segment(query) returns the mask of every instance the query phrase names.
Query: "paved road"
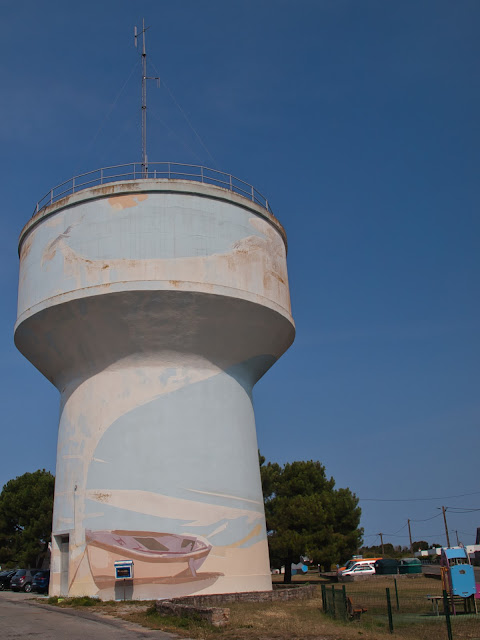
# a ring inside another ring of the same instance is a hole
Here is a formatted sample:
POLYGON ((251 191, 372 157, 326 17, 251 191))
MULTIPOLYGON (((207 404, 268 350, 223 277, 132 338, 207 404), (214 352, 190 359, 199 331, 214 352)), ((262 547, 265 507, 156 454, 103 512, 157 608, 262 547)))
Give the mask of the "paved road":
MULTIPOLYGON (((436 575, 440 576, 440 566, 438 565, 424 565, 422 568, 423 574, 426 575, 430 574, 431 575, 436 575)), ((473 567, 474 569, 475 581, 480 583, 480 567, 473 567)))
POLYGON ((29 638, 44 640, 146 640, 172 640, 175 636, 159 631, 149 630, 117 619, 111 620, 92 614, 69 609, 58 609, 45 605, 37 604, 32 601, 30 594, 6 592, 0 592, 0 637, 4 640, 15 640, 29 638))

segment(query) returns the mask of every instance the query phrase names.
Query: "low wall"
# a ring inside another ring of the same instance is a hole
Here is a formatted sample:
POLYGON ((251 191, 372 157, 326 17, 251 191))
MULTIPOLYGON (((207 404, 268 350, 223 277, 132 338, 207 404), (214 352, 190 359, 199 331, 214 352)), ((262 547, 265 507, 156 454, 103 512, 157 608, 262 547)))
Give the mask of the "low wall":
POLYGON ((246 592, 188 596, 171 599, 170 601, 181 604, 188 604, 201 607, 241 602, 264 602, 308 599, 314 597, 316 590, 316 585, 303 585, 305 586, 293 587, 292 586, 277 588, 271 591, 246 592))
POLYGON ((199 618, 207 621, 214 626, 218 627, 226 625, 229 620, 230 610, 224 607, 214 606, 240 602, 270 602, 308 599, 314 597, 316 590, 315 584, 296 587, 286 587, 275 589, 271 591, 247 592, 189 596, 181 597, 168 600, 161 600, 156 602, 156 608, 159 613, 166 615, 174 615, 180 617, 185 617, 199 618))
POLYGON ((197 607, 175 603, 166 599, 165 601, 158 601, 156 604, 156 610, 160 613, 166 615, 171 615, 179 617, 188 617, 205 620, 214 626, 217 627, 225 626, 229 620, 230 611, 228 608, 210 607, 197 607))

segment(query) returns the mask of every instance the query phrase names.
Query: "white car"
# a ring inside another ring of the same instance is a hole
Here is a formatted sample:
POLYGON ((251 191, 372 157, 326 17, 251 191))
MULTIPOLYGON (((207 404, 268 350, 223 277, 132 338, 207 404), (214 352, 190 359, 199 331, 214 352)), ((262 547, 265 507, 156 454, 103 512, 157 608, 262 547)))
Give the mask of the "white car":
POLYGON ((367 575, 371 575, 375 574, 375 568, 373 564, 361 563, 363 564, 355 564, 351 567, 341 572, 340 577, 354 576, 367 575))

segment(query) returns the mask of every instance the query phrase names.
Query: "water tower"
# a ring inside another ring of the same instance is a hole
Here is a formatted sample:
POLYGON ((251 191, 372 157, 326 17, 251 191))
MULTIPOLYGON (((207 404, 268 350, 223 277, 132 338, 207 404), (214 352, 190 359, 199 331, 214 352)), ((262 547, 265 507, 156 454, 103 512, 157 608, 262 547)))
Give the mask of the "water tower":
POLYGON ((56 386, 61 393, 52 543, 51 595, 97 595, 104 599, 122 597, 124 585, 115 575, 115 562, 133 562, 133 579, 126 582, 127 598, 150 599, 193 594, 265 590, 271 585, 251 388, 291 344, 294 338, 287 273, 285 232, 265 200, 253 187, 226 174, 196 166, 146 163, 146 152, 142 163, 101 169, 71 180, 51 190, 21 232, 19 294, 15 341, 19 350, 56 386))

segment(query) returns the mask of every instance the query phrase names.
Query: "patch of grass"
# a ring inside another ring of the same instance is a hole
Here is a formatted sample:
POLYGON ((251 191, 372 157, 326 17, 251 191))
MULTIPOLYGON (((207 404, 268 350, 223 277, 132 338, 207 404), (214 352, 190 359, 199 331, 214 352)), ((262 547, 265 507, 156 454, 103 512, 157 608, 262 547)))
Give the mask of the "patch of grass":
POLYGON ((150 628, 173 632, 179 635, 197 639, 208 640, 317 640, 357 640, 361 635, 364 640, 385 640, 385 626, 381 626, 377 629, 364 629, 355 624, 347 624, 332 620, 320 612, 321 598, 315 598, 308 601, 298 601, 267 603, 235 603, 228 606, 230 610, 230 624, 221 628, 216 628, 203 621, 159 615, 153 606, 147 612, 122 615, 123 618, 150 628))
MULTIPOLYGON (((216 628, 204 620, 185 617, 165 616, 157 613, 154 601, 114 601, 102 602, 93 598, 71 598, 58 602, 58 606, 93 606, 96 613, 113 615, 151 629, 158 629, 174 633, 179 636, 203 640, 338 640, 383 640, 390 637, 402 640, 441 640, 447 636, 444 616, 432 616, 431 605, 426 598, 426 594, 435 594, 438 583, 421 578, 414 580, 397 580, 401 611, 397 612, 393 581, 383 580, 348 583, 345 590, 355 604, 367 606, 368 610, 357 623, 334 620, 322 613, 321 591, 318 585, 316 597, 308 600, 260 603, 239 602, 226 605, 230 610, 230 622, 226 627, 216 628), (391 590, 394 626, 394 635, 389 635, 385 591, 387 585, 391 590), (424 615, 426 605, 429 615, 424 615)), ((454 635, 455 640, 480 638, 480 616, 457 616, 454 635)), ((49 602, 56 605, 57 598, 50 598, 49 602)))
POLYGON ((51 604, 66 607, 90 607, 97 606, 101 603, 100 599, 87 596, 68 598, 63 598, 54 596, 48 599, 48 603, 51 604))
POLYGON ((154 629, 168 631, 174 631, 182 635, 184 634, 194 638, 200 638, 204 639, 216 637, 220 631, 204 620, 197 616, 188 617, 186 616, 180 617, 160 614, 156 609, 154 604, 143 612, 136 612, 122 615, 123 619, 154 629))

